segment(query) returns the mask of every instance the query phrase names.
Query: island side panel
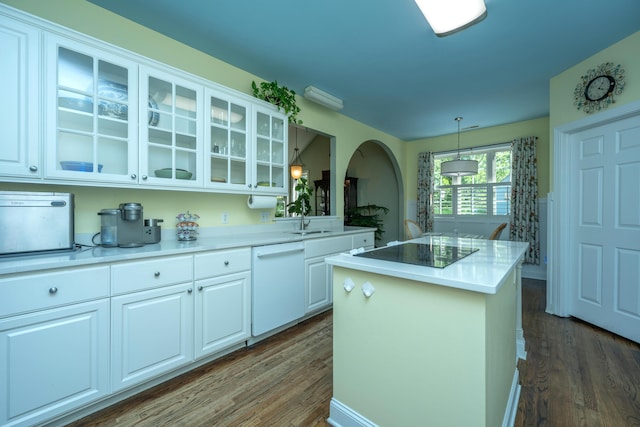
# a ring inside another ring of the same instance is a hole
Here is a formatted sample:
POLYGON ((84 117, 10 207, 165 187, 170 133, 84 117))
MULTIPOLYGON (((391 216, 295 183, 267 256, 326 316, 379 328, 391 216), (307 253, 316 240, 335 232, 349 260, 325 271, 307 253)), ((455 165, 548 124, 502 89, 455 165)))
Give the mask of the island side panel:
POLYGON ((487 365, 487 387, 486 391, 487 401, 487 426, 496 426, 503 425, 503 420, 508 409, 507 404, 510 398, 511 387, 515 376, 517 380, 517 365, 516 336, 515 332, 516 327, 517 305, 518 299, 516 295, 517 287, 515 269, 507 278, 498 293, 487 297, 486 321, 487 329, 486 337, 487 365))
MULTIPOLYGON (((486 302, 489 295, 334 266, 334 354, 333 397, 356 413, 381 426, 483 426, 486 419, 486 302), (362 286, 367 280, 374 286, 375 292, 369 299, 363 295, 362 286), (344 290, 343 283, 347 277, 354 281, 356 287, 349 293, 344 290)), ((511 347, 515 347, 513 322, 511 328, 511 347)))

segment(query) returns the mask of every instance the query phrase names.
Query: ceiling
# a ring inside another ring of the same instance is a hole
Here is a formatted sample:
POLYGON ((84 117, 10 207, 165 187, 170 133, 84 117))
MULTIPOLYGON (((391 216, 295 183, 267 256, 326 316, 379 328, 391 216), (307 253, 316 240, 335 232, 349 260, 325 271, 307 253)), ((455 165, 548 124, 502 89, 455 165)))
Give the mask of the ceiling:
POLYGON ((457 132, 456 116, 463 116, 462 128, 486 127, 547 116, 549 112, 549 79, 570 67, 640 29, 640 0, 486 0, 488 15, 483 21, 465 30, 443 38, 436 37, 413 0, 203 0, 89 0, 98 5, 269 81, 276 80, 301 95, 309 84, 344 100, 343 114, 406 141, 457 132))

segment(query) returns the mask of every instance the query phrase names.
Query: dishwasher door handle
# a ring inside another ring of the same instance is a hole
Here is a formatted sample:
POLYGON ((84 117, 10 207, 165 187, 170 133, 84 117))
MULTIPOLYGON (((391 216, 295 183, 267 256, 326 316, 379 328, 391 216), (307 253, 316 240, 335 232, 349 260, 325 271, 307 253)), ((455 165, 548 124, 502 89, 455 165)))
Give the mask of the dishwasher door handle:
POLYGON ((265 252, 256 252, 256 256, 259 258, 262 258, 275 256, 279 256, 287 254, 296 253, 304 251, 304 247, 300 248, 286 249, 281 251, 265 252))

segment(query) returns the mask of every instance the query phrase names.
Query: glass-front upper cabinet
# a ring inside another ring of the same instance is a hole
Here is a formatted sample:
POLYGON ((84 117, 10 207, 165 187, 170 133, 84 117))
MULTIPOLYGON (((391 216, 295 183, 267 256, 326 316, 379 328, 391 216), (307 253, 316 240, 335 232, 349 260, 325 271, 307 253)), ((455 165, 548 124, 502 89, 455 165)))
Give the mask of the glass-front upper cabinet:
POLYGON ((51 177, 76 180, 113 181, 129 182, 136 179, 138 165, 137 148, 137 118, 135 114, 138 110, 136 73, 137 65, 121 57, 62 38, 47 35, 47 105, 46 176, 51 177))
POLYGON ((258 106, 254 106, 255 116, 254 114, 255 142, 254 153, 255 157, 252 186, 257 191, 272 194, 279 194, 286 195, 288 182, 287 153, 287 143, 288 121, 284 114, 258 106))
POLYGON ((205 122, 205 168, 206 172, 205 181, 206 187, 217 188, 232 191, 246 191, 250 188, 251 172, 251 148, 249 132, 250 121, 248 115, 251 110, 250 104, 231 96, 207 88, 205 92, 206 117, 205 122))
POLYGON ((201 123, 202 119, 201 106, 203 90, 202 86, 160 70, 140 68, 140 114, 140 164, 141 182, 149 184, 165 186, 203 186, 201 151, 203 140, 201 123))

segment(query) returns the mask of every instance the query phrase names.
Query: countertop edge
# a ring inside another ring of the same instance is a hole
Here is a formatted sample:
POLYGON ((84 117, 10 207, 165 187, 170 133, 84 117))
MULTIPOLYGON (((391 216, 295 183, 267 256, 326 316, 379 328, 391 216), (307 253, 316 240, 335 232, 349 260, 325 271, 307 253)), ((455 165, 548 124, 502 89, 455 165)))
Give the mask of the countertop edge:
POLYGON ((45 270, 76 267, 82 267, 90 265, 138 260, 148 258, 192 254, 209 251, 277 244, 341 236, 354 235, 373 232, 374 229, 363 227, 349 227, 342 230, 333 230, 302 236, 286 231, 263 232, 200 238, 193 241, 163 240, 159 243, 146 245, 135 248, 106 248, 99 246, 82 248, 74 251, 64 252, 7 256, 0 258, 0 278, 5 275, 34 272, 45 270))

